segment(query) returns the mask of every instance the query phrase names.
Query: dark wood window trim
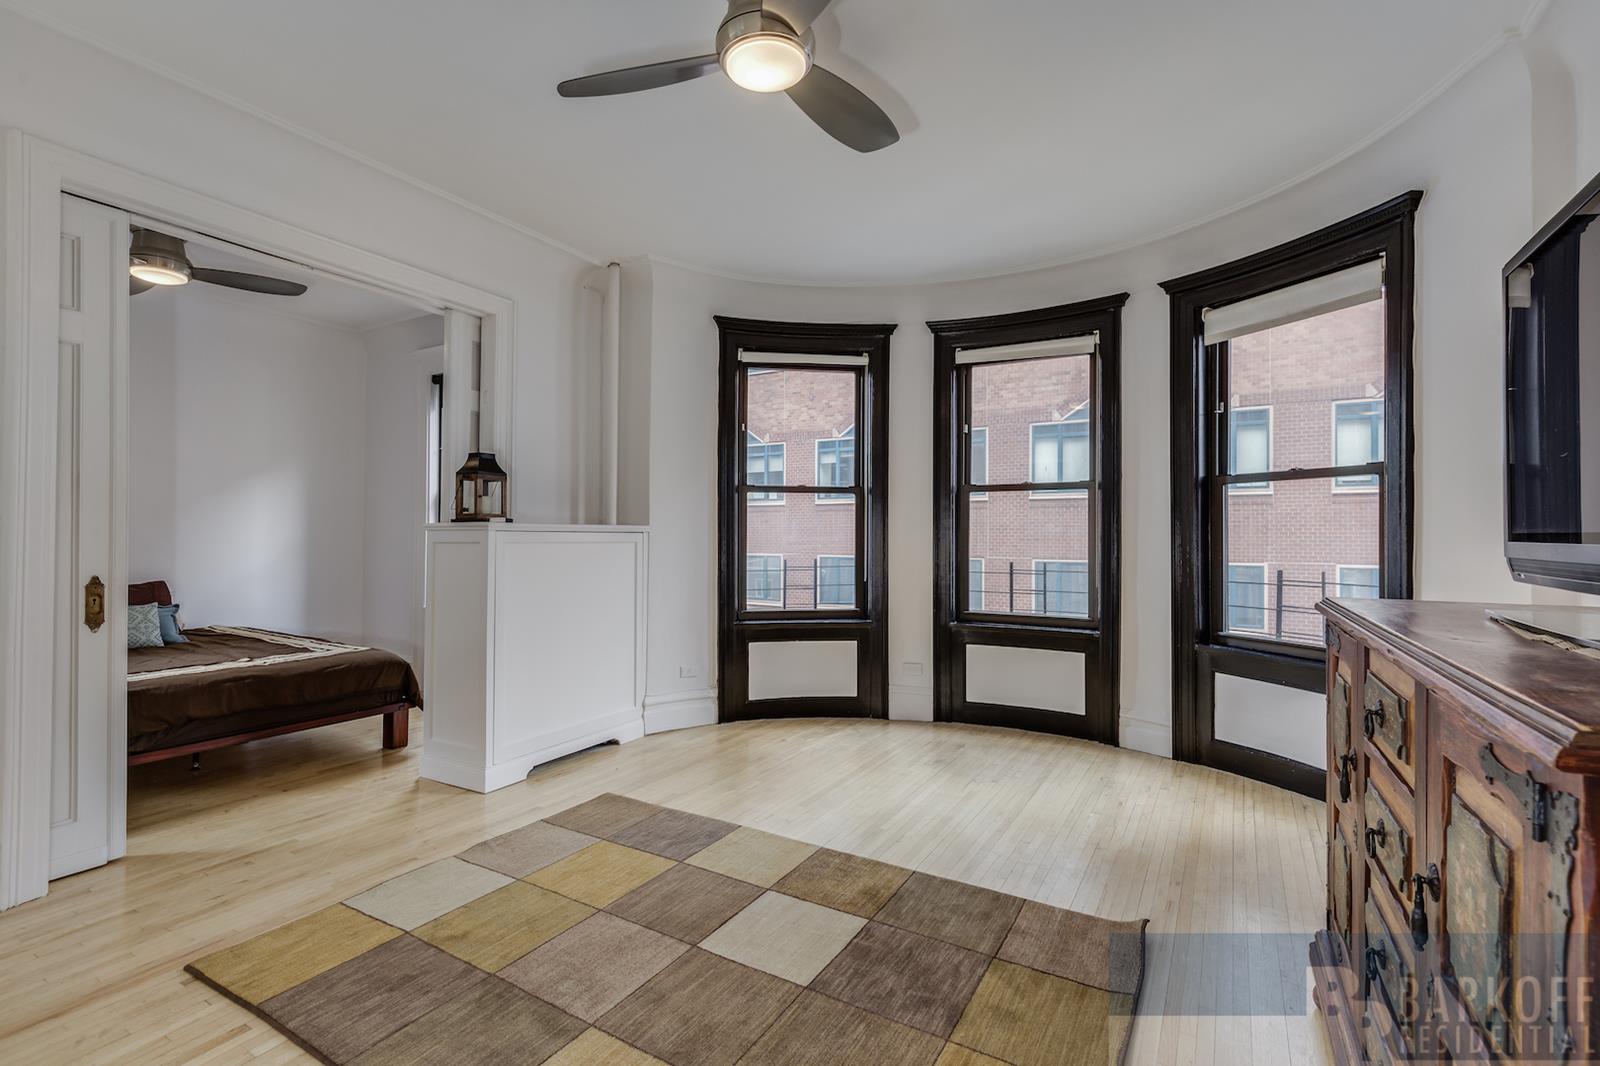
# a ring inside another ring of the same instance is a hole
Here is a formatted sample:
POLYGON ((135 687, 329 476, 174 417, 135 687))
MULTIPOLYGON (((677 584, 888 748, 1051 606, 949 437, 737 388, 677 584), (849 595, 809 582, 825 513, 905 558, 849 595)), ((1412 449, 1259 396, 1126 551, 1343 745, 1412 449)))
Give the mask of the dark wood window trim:
POLYGON ((888 488, 888 400, 890 339, 896 325, 779 322, 714 316, 719 329, 718 529, 718 719, 725 722, 754 718, 834 716, 887 718, 888 709, 886 531, 888 488), (738 480, 745 457, 739 353, 743 350, 778 353, 867 356, 858 378, 859 421, 855 427, 861 521, 856 548, 858 607, 849 610, 745 611, 741 591, 745 562, 738 480), (755 641, 849 640, 857 645, 857 696, 753 700, 749 698, 749 645, 755 641))
POLYGON ((1412 594, 1413 494, 1413 419, 1414 243, 1415 215, 1423 194, 1415 190, 1326 228, 1243 259, 1161 283, 1171 300, 1171 361, 1174 677, 1174 754, 1179 759, 1214 766, 1320 798, 1323 792, 1324 772, 1286 758, 1214 738, 1211 678, 1218 672, 1320 692, 1325 685, 1325 650, 1288 648, 1274 642, 1219 636, 1213 609, 1213 544, 1220 542, 1218 509, 1211 503, 1210 483, 1213 371, 1204 339, 1203 312, 1384 256, 1386 299, 1385 439, 1387 470, 1380 507, 1383 549, 1382 597, 1405 598, 1412 594))
POLYGON ((935 720, 1005 725, 1073 735, 1112 744, 1118 743, 1120 688, 1120 319, 1127 292, 1096 299, 1000 316, 928 322, 934 337, 935 376, 933 517, 935 534, 934 635, 935 720), (1092 391, 1091 455, 1098 492, 1093 514, 1097 566, 1090 567, 1090 596, 1099 600, 1092 619, 1039 619, 1019 623, 1014 616, 971 614, 961 599, 961 572, 967 567, 958 501, 963 456, 957 350, 1073 337, 1099 331, 1092 391), (1086 658, 1086 716, 1034 709, 966 702, 965 649, 973 645, 992 645, 1081 652, 1086 658))

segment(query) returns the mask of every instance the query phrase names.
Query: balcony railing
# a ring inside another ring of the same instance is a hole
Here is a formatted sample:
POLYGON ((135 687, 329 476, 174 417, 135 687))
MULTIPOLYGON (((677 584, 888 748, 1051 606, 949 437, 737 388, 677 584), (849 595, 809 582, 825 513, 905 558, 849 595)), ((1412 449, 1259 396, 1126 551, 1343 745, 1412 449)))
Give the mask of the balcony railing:
POLYGON ((1289 578, 1281 567, 1266 580, 1256 581, 1228 578, 1225 599, 1225 629, 1230 632, 1245 634, 1265 633, 1274 639, 1304 643, 1320 643, 1324 631, 1315 604, 1330 596, 1377 598, 1381 593, 1381 586, 1375 581, 1342 579, 1322 571, 1316 579, 1289 578), (1234 618, 1260 616, 1261 625, 1235 624, 1234 618), (1262 590, 1254 595, 1246 596, 1240 590, 1262 590), (1270 606, 1267 601, 1267 589, 1272 589, 1270 606))

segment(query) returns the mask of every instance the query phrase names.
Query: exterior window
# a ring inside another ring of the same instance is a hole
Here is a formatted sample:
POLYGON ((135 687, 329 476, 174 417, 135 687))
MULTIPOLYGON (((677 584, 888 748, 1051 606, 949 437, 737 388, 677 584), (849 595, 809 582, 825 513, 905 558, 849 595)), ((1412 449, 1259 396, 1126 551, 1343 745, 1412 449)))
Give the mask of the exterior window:
MULTIPOLYGON (((975 427, 970 430, 970 480, 973 485, 988 484, 988 450, 987 427, 975 427)), ((988 493, 974 490, 971 494, 971 499, 986 499, 988 493)))
POLYGON ((1234 631, 1262 632, 1267 629, 1266 605, 1267 567, 1263 564, 1230 564, 1227 568, 1226 596, 1227 628, 1234 631))
POLYGON ((982 612, 984 608, 985 572, 985 561, 981 559, 970 559, 969 564, 968 591, 968 610, 975 612, 982 612))
MULTIPOLYGON (((1337 467, 1361 466, 1383 460, 1383 399, 1339 401, 1334 404, 1334 420, 1333 465, 1337 467)), ((1338 476, 1334 481, 1335 489, 1377 489, 1379 481, 1377 474, 1338 476)))
MULTIPOLYGON (((816 442, 817 466, 817 484, 825 486, 854 486, 856 478, 855 432, 853 426, 840 437, 831 439, 821 439, 816 442)), ((854 498, 852 493, 820 493, 815 497, 819 501, 849 500, 854 498)))
POLYGON ((1037 483, 1064 482, 1082 482, 1090 479, 1090 459, 1088 410, 1085 405, 1073 413, 1063 422, 1036 424, 1031 427, 1031 460, 1029 481, 1037 483))
MULTIPOLYGON (((1229 474, 1243 474, 1265 472, 1272 469, 1272 409, 1268 406, 1231 409, 1229 413, 1229 474)), ((1269 482, 1233 482, 1229 491, 1272 491, 1269 482)))
POLYGON ((819 606, 836 606, 853 607, 855 603, 855 559, 849 556, 818 556, 816 563, 816 601, 819 606))
POLYGON ((782 556, 767 554, 751 554, 746 556, 746 597, 748 602, 768 605, 781 604, 784 593, 784 561, 782 556))
POLYGON ((1035 560, 1033 564, 1034 588, 1034 604, 1036 613, 1058 617, 1086 617, 1088 613, 1088 569, 1086 561, 1069 561, 1035 560))
POLYGON ((1349 598, 1378 598, 1381 589, 1380 578, 1380 568, 1373 566, 1342 566, 1337 567, 1337 596, 1349 598))
MULTIPOLYGON (((753 433, 747 433, 747 485, 781 485, 785 483, 785 446, 782 442, 772 443, 763 442, 753 433)), ((749 501, 783 503, 783 494, 756 491, 749 493, 749 501)))

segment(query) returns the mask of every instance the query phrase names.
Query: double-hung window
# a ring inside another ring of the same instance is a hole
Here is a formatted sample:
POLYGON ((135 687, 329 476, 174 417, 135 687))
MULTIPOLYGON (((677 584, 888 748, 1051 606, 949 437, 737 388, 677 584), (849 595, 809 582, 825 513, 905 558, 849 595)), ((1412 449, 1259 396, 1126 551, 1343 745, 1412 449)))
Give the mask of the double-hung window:
POLYGON ((1315 605, 1340 583, 1338 560, 1381 574, 1383 526, 1378 492, 1387 466, 1383 444, 1384 390, 1387 368, 1386 302, 1382 285, 1383 260, 1375 260, 1206 312, 1205 332, 1214 370, 1213 437, 1217 444, 1211 504, 1220 519, 1214 587, 1219 593, 1211 616, 1217 632, 1288 645, 1321 646, 1325 630, 1315 605))

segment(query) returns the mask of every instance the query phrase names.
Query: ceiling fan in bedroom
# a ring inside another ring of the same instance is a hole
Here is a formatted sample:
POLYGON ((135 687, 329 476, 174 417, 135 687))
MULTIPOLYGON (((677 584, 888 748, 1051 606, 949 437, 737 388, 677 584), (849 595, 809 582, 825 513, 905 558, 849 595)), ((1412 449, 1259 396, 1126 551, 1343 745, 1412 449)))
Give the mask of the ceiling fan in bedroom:
POLYGON ((237 271, 194 266, 188 257, 184 240, 150 229, 133 226, 129 258, 130 293, 136 295, 158 286, 176 286, 185 284, 192 280, 257 293, 282 296, 299 296, 309 290, 306 285, 274 277, 237 271))
POLYGON ((898 142, 900 132, 877 104, 841 77, 814 63, 812 24, 832 0, 729 0, 728 10, 716 33, 714 53, 621 69, 563 81, 557 87, 562 97, 606 96, 652 89, 698 78, 720 68, 736 85, 756 93, 785 92, 825 133, 858 152, 873 152, 898 142))

